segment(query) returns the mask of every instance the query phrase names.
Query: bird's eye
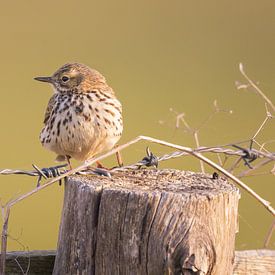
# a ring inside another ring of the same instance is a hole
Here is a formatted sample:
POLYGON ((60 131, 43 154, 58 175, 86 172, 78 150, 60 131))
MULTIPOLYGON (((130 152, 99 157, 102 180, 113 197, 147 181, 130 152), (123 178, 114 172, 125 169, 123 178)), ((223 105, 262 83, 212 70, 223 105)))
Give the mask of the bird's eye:
POLYGON ((67 82, 69 79, 69 77, 65 76, 64 76, 61 78, 63 82, 67 82))

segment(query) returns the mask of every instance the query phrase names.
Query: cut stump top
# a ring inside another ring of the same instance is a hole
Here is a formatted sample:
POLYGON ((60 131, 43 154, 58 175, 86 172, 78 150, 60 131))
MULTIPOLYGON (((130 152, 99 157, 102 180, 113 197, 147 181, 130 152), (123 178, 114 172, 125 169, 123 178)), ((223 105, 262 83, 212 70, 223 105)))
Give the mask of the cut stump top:
POLYGON ((89 185, 100 188, 105 187, 109 189, 123 189, 133 191, 153 192, 158 191, 170 192, 180 194, 195 194, 198 196, 204 196, 217 195, 221 193, 235 192, 238 190, 236 186, 224 177, 219 177, 215 180, 212 175, 187 171, 183 171, 172 169, 156 170, 158 169, 143 169, 139 170, 128 170, 114 174, 111 178, 104 176, 91 176, 75 175, 72 177, 74 182, 81 182, 81 184, 89 185))

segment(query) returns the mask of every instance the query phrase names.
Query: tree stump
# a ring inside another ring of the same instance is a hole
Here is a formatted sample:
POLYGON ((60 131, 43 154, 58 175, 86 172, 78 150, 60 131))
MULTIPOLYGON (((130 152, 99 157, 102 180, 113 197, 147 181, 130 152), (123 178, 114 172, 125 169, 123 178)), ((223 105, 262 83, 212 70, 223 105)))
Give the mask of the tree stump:
POLYGON ((65 186, 65 196, 57 252, 54 269, 54 274, 199 274, 232 274, 233 270, 235 235, 238 228, 237 215, 238 201, 240 196, 238 189, 224 178, 215 179, 211 175, 167 169, 163 170, 143 170, 121 172, 111 178, 96 176, 73 176, 69 178, 65 186))

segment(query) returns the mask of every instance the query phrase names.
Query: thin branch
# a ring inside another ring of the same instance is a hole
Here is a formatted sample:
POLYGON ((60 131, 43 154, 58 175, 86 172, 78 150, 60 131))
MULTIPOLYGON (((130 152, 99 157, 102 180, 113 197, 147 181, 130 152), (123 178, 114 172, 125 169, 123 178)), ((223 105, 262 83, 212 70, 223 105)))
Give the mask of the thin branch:
POLYGON ((269 159, 266 159, 257 164, 251 169, 251 168, 241 172, 238 176, 239 178, 247 176, 253 173, 253 171, 254 173, 256 169, 258 169, 263 166, 273 161, 269 159))
POLYGON ((241 155, 240 157, 239 157, 235 160, 233 164, 228 170, 229 172, 233 172, 234 169, 238 166, 242 159, 241 155))
POLYGON ((7 245, 8 227, 8 223, 10 212, 10 207, 7 207, 6 210, 3 227, 2 226, 1 243, 1 249, 0 266, 0 274, 5 274, 5 267, 6 257, 7 245))
POLYGON ((275 219, 274 219, 272 224, 271 225, 264 241, 264 248, 267 248, 271 239, 273 232, 275 228, 275 219))
POLYGON ((221 109, 218 105, 218 103, 216 99, 215 99, 213 103, 214 109, 215 110, 211 112, 213 113, 210 113, 208 117, 204 120, 196 130, 196 131, 200 131, 202 128, 218 114, 222 112, 230 114, 234 113, 233 112, 232 110, 221 109))
POLYGON ((272 102, 259 88, 247 75, 244 70, 244 67, 242 63, 239 64, 239 69, 241 73, 246 79, 248 82, 255 90, 258 94, 259 95, 263 98, 266 103, 272 108, 273 112, 275 112, 275 107, 272 102))
MULTIPOLYGON (((194 137, 196 144, 197 149, 200 145, 199 142, 198 134, 198 131, 195 131, 194 136, 194 137)), ((204 164, 202 160, 200 160, 201 172, 204 173, 205 173, 205 171, 204 164)))
POLYGON ((221 157, 220 153, 217 153, 217 157, 219 162, 219 165, 223 167, 224 164, 221 157))
POLYGON ((262 123, 254 135, 251 139, 254 140, 256 137, 260 132, 263 128, 266 123, 266 122, 271 118, 267 116, 262 123))
POLYGON ((272 171, 269 171, 265 172, 261 172, 250 174, 246 174, 248 175, 243 176, 243 178, 246 177, 254 177, 258 176, 256 177, 260 176, 273 175, 272 171))
POLYGON ((265 150, 265 152, 268 152, 265 148, 266 145, 269 144, 270 144, 275 142, 275 140, 269 140, 261 144, 261 147, 260 145, 259 151, 265 150))

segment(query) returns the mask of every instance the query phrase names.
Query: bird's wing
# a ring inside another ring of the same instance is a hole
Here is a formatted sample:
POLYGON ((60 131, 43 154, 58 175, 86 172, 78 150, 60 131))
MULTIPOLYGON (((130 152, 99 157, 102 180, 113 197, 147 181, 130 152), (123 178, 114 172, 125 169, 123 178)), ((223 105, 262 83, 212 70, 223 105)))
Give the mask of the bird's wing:
POLYGON ((54 105, 55 100, 55 96, 57 95, 53 95, 50 99, 48 103, 48 106, 47 106, 44 118, 44 124, 46 124, 47 123, 49 119, 54 105))

